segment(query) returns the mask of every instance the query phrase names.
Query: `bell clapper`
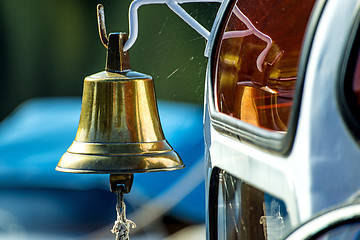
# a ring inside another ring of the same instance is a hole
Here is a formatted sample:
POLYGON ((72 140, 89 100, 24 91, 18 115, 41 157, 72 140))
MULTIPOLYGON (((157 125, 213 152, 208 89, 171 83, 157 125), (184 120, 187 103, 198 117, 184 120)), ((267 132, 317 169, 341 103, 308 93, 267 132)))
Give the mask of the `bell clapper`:
POLYGON ((126 218, 126 207, 125 203, 123 199, 123 194, 130 192, 133 181, 134 175, 132 174, 110 174, 110 185, 111 191, 117 194, 117 202, 116 206, 117 218, 111 231, 113 233, 116 235, 116 240, 129 240, 129 233, 131 228, 136 228, 136 224, 132 221, 126 218))
POLYGON ((110 190, 115 193, 117 193, 120 189, 122 193, 128 193, 131 191, 132 183, 133 185, 134 174, 128 173, 130 174, 110 174, 110 179, 109 177, 110 183, 110 190))

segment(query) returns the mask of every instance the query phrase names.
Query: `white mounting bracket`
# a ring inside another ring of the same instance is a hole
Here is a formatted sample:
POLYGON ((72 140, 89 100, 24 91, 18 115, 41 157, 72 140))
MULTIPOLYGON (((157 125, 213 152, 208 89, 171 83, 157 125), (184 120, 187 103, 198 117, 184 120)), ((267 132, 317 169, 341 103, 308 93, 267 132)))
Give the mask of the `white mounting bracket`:
MULTIPOLYGON (((221 3, 218 11, 223 11, 226 4, 223 4, 225 0, 134 0, 131 4, 129 8, 129 37, 124 46, 124 51, 128 50, 132 47, 136 40, 138 35, 138 8, 143 5, 154 4, 165 4, 182 19, 208 41, 206 46, 204 55, 208 58, 210 50, 209 41, 211 36, 209 31, 205 28, 187 13, 179 4, 186 3, 221 3)), ((224 39, 231 38, 243 37, 248 36, 253 34, 254 35, 265 42, 266 42, 266 46, 260 54, 257 59, 256 64, 259 71, 262 72, 262 67, 264 60, 270 49, 272 44, 272 40, 271 37, 258 30, 246 16, 240 10, 236 5, 233 11, 233 13, 236 17, 246 25, 247 29, 238 31, 228 31, 224 33, 224 39)), ((216 24, 219 20, 219 13, 217 15, 212 28, 214 28, 216 24)))
POLYGON ((138 8, 143 5, 156 4, 165 4, 189 25, 207 40, 209 40, 210 32, 199 23, 186 12, 179 4, 186 3, 222 3, 224 0, 134 0, 131 4, 129 8, 129 37, 127 41, 124 46, 124 51, 128 50, 132 47, 136 40, 138 35, 138 8))

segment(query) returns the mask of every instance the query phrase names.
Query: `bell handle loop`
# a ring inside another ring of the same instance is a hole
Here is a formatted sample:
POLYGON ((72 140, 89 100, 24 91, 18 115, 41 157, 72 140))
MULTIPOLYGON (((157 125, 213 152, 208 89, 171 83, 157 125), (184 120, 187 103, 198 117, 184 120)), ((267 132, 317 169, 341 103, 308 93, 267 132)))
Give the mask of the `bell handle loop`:
POLYGON ((209 31, 205 28, 187 13, 180 5, 182 3, 206 3, 204 2, 211 3, 222 3, 224 0, 134 0, 131 4, 129 8, 129 37, 128 41, 124 44, 124 51, 128 51, 132 47, 136 40, 138 35, 138 8, 143 5, 154 4, 165 4, 182 19, 202 36, 207 40, 209 39, 210 35, 209 31))
POLYGON ((106 48, 108 48, 108 42, 109 42, 106 31, 105 20, 104 8, 102 4, 98 4, 97 7, 97 16, 98 28, 100 39, 102 43, 105 47, 106 48))

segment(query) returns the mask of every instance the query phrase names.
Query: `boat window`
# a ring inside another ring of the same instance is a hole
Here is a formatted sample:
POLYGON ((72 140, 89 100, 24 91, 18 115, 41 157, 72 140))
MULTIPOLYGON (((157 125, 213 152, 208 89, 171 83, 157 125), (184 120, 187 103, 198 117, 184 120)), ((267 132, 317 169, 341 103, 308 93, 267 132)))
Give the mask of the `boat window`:
POLYGON ((278 1, 273 0, 269 1, 256 0, 248 1, 237 0, 231 8, 231 12, 227 16, 222 27, 215 56, 213 77, 214 81, 214 98, 217 111, 249 123, 258 127, 283 133, 287 132, 290 115, 292 108, 298 72, 298 66, 306 28, 314 5, 316 0, 292 1, 288 0, 278 1))
POLYGON ((218 203, 217 214, 217 239, 245 239, 268 240, 281 239, 289 233, 290 227, 290 223, 285 204, 283 201, 273 196, 251 186, 224 171, 219 171, 218 203))

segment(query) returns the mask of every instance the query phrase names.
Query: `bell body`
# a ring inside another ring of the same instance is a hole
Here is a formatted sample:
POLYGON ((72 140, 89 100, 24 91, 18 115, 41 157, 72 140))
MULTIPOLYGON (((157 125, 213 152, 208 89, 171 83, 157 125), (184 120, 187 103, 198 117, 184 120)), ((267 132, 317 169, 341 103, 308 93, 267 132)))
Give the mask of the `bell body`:
POLYGON ((182 160, 165 139, 160 123, 152 77, 132 71, 124 71, 119 73, 104 71, 85 78, 80 120, 75 140, 60 160, 55 170, 67 172, 86 173, 132 173, 173 170, 183 168, 182 160))

